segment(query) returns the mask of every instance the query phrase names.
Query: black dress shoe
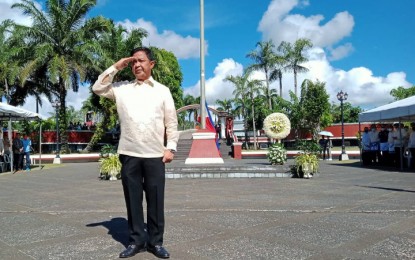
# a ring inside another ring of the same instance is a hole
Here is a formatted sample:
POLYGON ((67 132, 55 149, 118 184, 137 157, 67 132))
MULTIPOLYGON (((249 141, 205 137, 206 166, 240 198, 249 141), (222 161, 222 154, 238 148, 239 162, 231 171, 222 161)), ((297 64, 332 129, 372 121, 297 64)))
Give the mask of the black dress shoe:
POLYGON ((133 256, 137 254, 137 253, 144 252, 147 250, 146 244, 142 245, 129 245, 124 251, 120 253, 119 257, 122 258, 128 258, 133 256))
POLYGON ((160 258, 166 259, 170 257, 170 256, 166 249, 163 247, 159 245, 151 246, 150 245, 147 247, 147 251, 151 253, 157 257, 160 258))

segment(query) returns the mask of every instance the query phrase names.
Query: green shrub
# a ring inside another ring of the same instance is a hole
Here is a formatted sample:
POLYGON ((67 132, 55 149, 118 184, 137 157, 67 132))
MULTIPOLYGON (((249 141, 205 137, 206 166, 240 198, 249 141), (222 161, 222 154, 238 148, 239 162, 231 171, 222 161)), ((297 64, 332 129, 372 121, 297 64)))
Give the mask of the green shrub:
POLYGON ((291 167, 291 171, 295 177, 303 178, 309 178, 311 173, 311 175, 313 175, 318 172, 319 168, 319 164, 318 157, 316 154, 310 153, 302 153, 296 157, 295 158, 295 163, 296 164, 291 167))
POLYGON ((115 154, 116 152, 115 148, 113 148, 115 147, 109 144, 104 144, 106 145, 103 145, 100 151, 100 156, 103 157, 107 157, 108 155, 115 154))
POLYGON ((121 168, 121 163, 119 159, 119 155, 117 154, 110 154, 109 156, 100 160, 100 171, 101 177, 102 179, 106 179, 110 178, 112 180, 118 179, 120 178, 121 168))
POLYGON ((315 141, 313 140, 303 140, 297 139, 295 143, 295 146, 297 150, 300 150, 308 154, 313 154, 317 155, 321 154, 322 150, 321 146, 315 141))

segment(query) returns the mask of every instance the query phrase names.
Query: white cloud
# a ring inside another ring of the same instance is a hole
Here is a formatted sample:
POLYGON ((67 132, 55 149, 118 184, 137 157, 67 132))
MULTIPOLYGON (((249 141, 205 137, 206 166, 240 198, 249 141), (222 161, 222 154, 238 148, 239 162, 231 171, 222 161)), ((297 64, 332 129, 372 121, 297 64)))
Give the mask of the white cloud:
POLYGON ((339 60, 347 56, 352 52, 354 51, 354 49, 351 43, 346 43, 346 44, 333 48, 329 47, 328 49, 331 55, 329 58, 330 62, 331 61, 339 60))
POLYGON ((273 0, 259 23, 258 30, 263 33, 263 38, 266 40, 272 39, 277 47, 281 41, 293 42, 300 38, 309 38, 315 46, 325 48, 327 47, 335 52, 332 54, 333 58, 339 58, 346 57, 353 49, 350 43, 338 49, 332 47, 339 42, 343 39, 351 34, 354 26, 354 18, 346 11, 338 13, 330 20, 324 24, 321 24, 325 17, 321 15, 313 15, 308 17, 297 14, 289 14, 296 7, 308 6, 308 2, 303 2, 299 0, 273 0))
MULTIPOLYGON (((22 11, 20 9, 14 8, 12 10, 11 6, 16 3, 18 3, 21 1, 11 0, 0 0, 0 22, 5 20, 10 19, 21 25, 30 25, 32 24, 32 20, 28 18, 29 17, 23 15, 22 11)), ((39 9, 41 9, 41 5, 35 1, 34 2, 35 6, 39 9)))
MULTIPOLYGON (((234 87, 232 83, 223 80, 229 75, 237 76, 238 75, 242 75, 243 70, 243 66, 232 59, 224 59, 215 68, 213 77, 205 80, 205 90, 206 100, 208 104, 213 106, 218 98, 221 100, 225 99, 233 98, 232 91, 233 93, 234 87)), ((189 94, 195 97, 200 96, 200 80, 194 86, 184 89, 184 95, 189 94)))
MULTIPOLYGON (((119 22, 122 26, 128 29, 137 28, 141 28, 145 29, 148 33, 148 37, 143 40, 143 45, 154 46, 165 49, 172 52, 173 52, 178 59, 199 58, 200 54, 200 39, 189 36, 184 37, 170 30, 165 30, 161 33, 159 33, 157 27, 152 23, 141 18, 134 22, 127 19, 122 22, 119 22)), ((206 42, 205 49, 206 54, 208 46, 206 42)))
MULTIPOLYGON (((329 61, 322 48, 312 48, 309 52, 309 62, 303 65, 310 70, 306 73, 298 75, 298 93, 300 90, 300 85, 304 79, 319 80, 326 83, 326 87, 327 91, 330 96, 330 101, 336 103, 340 102, 336 99, 336 94, 341 90, 348 93, 349 97, 347 101, 355 106, 359 106, 365 109, 371 108, 388 103, 393 101, 393 97, 389 94, 391 90, 400 86, 407 87, 413 86, 406 79, 406 74, 403 72, 390 72, 386 77, 373 75, 373 73, 369 68, 361 67, 356 67, 347 71, 335 68, 330 65, 329 61)), ((293 78, 292 73, 285 73, 283 83, 284 93, 284 97, 288 99, 288 90, 293 91, 293 78)), ((275 82, 272 87, 278 87, 275 82)))

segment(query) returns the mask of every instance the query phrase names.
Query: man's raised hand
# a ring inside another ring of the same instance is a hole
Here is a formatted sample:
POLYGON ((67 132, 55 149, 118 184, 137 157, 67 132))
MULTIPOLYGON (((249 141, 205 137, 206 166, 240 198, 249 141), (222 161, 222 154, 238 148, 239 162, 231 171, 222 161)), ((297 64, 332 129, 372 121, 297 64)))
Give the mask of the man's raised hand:
POLYGON ((119 60, 119 61, 114 64, 114 65, 117 70, 121 70, 123 69, 129 65, 129 63, 137 61, 135 57, 126 57, 128 58, 123 58, 119 60))

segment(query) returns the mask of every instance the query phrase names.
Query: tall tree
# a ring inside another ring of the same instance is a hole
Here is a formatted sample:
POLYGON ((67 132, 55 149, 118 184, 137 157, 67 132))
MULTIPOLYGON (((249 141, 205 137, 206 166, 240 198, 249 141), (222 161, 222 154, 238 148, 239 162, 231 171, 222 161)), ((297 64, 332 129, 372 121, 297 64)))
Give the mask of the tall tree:
POLYGON ((82 122, 84 119, 84 113, 83 115, 82 110, 76 110, 73 106, 69 106, 67 109, 67 114, 66 112, 67 117, 67 121, 70 122, 76 123, 78 122, 82 122))
POLYGON ((395 100, 399 100, 415 95, 415 85, 409 88, 405 88, 401 86, 395 89, 393 89, 390 91, 390 95, 394 97, 395 100))
POLYGON ((300 102, 303 109, 302 113, 303 119, 303 128, 310 129, 314 140, 317 140, 317 133, 323 128, 327 126, 331 123, 330 119, 326 116, 330 114, 330 109, 329 96, 326 91, 324 82, 316 81, 314 82, 307 79, 302 82, 301 88, 301 97, 300 102))
POLYGON ((47 67, 46 75, 51 83, 50 86, 56 94, 60 104, 59 113, 62 148, 63 151, 68 151, 67 136, 66 130, 68 123, 66 120, 66 99, 68 88, 76 92, 81 82, 85 80, 86 72, 89 67, 95 65, 95 60, 99 49, 96 41, 100 33, 109 28, 109 21, 103 17, 99 17, 87 19, 87 14, 96 4, 96 0, 49 0, 45 2, 45 12, 37 8, 34 2, 29 0, 22 0, 11 7, 19 9, 26 15, 30 17, 33 22, 31 26, 18 25, 24 32, 25 43, 31 46, 37 46, 32 49, 35 53, 26 63, 21 73, 22 85, 31 77, 31 73, 41 67, 47 67))
POLYGON ((254 80, 250 79, 250 72, 246 70, 242 76, 228 76, 224 79, 234 84, 235 88, 233 92, 237 101, 241 104, 244 118, 246 147, 249 147, 247 142, 248 138, 247 130, 248 126, 247 121, 249 116, 247 104, 251 104, 251 112, 253 128, 254 142, 254 149, 257 150, 257 145, 255 123, 255 115, 254 102, 254 98, 261 93, 262 86, 262 82, 259 80, 254 80))
POLYGON ((247 69, 248 71, 259 70, 265 72, 265 77, 266 89, 265 96, 266 96, 269 109, 272 110, 272 104, 270 94, 270 83, 273 78, 270 75, 274 67, 277 62, 277 57, 273 49, 275 46, 271 40, 264 42, 259 42, 256 44, 257 50, 254 50, 247 54, 247 57, 253 60, 255 63, 251 65, 247 69))
POLYGON ((152 47, 156 60, 156 64, 152 72, 153 78, 166 86, 170 89, 175 105, 176 109, 177 109, 183 106, 183 90, 181 86, 183 78, 183 75, 180 69, 180 66, 177 59, 172 52, 170 52, 164 49, 160 49, 152 47))
MULTIPOLYGON (((156 63, 152 71, 152 75, 154 79, 160 82, 169 88, 173 98, 175 104, 176 110, 182 107, 184 103, 183 98, 183 90, 181 84, 182 84, 183 76, 177 59, 172 52, 170 52, 164 49, 160 49, 153 47, 151 47, 156 59, 156 63)), ((178 115, 178 121, 179 125, 184 125, 184 118, 182 115, 178 115)))
POLYGON ((220 106, 216 109, 219 110, 224 111, 230 113, 231 113, 232 107, 233 107, 232 104, 232 100, 230 99, 226 99, 226 98, 223 100, 217 99, 216 102, 217 106, 218 105, 220 106))
POLYGON ((300 137, 299 134, 301 131, 304 125, 304 108, 301 103, 299 98, 294 92, 290 90, 289 93, 290 97, 290 101, 285 102, 283 101, 284 110, 286 111, 288 117, 289 117, 291 124, 291 128, 293 129, 294 133, 296 139, 300 137))
POLYGON ((282 96, 282 90, 283 88, 282 83, 282 79, 284 67, 286 62, 283 56, 276 54, 276 59, 275 57, 276 62, 275 62, 273 70, 271 71, 270 78, 270 82, 272 82, 278 80, 279 84, 279 94, 281 98, 282 96))
MULTIPOLYGON (((189 94, 188 94, 183 98, 184 106, 186 106, 196 104, 196 98, 189 94)), ((193 110, 187 110, 188 116, 188 121, 191 121, 191 116, 193 112, 193 110)))
POLYGON ((282 41, 278 48, 278 51, 282 52, 286 63, 284 69, 288 71, 292 71, 294 75, 294 94, 297 95, 297 77, 298 73, 307 72, 309 70, 305 67, 301 65, 309 60, 303 55, 305 51, 313 46, 309 39, 302 38, 297 40, 294 44, 288 42, 282 41))
POLYGON ((246 105, 246 99, 244 98, 245 99, 238 98, 234 98, 233 100, 232 98, 233 105, 234 103, 234 107, 232 110, 232 114, 239 119, 244 118, 245 109, 246 105))
POLYGON ((0 86, 1 96, 4 96, 9 103, 10 101, 10 88, 13 86, 20 85, 18 79, 19 74, 20 70, 20 65, 21 61, 17 57, 21 51, 21 44, 16 45, 15 42, 19 43, 20 39, 16 41, 18 34, 13 35, 14 23, 10 20, 6 20, 0 23, 0 82, 0 86))
POLYGON ((0 88, 1 96, 5 97, 8 103, 15 106, 24 105, 27 96, 34 96, 36 101, 36 112, 39 113, 39 106, 42 106, 42 102, 41 95, 45 95, 48 100, 52 101, 52 94, 47 87, 47 80, 45 76, 46 70, 45 66, 38 68, 32 72, 29 79, 22 83, 20 77, 24 65, 28 57, 33 57, 33 50, 34 46, 28 46, 24 41, 22 30, 16 27, 12 21, 7 20, 0 23, 0 53, 2 53, 0 60, 0 88))
MULTIPOLYGON (((359 113, 363 111, 361 107, 358 106, 354 108, 350 102, 344 102, 343 105, 343 114, 344 122, 347 123, 355 123, 359 121, 358 118, 359 113)), ((341 123, 341 106, 337 104, 333 103, 331 104, 330 113, 332 116, 333 123, 341 123)))

